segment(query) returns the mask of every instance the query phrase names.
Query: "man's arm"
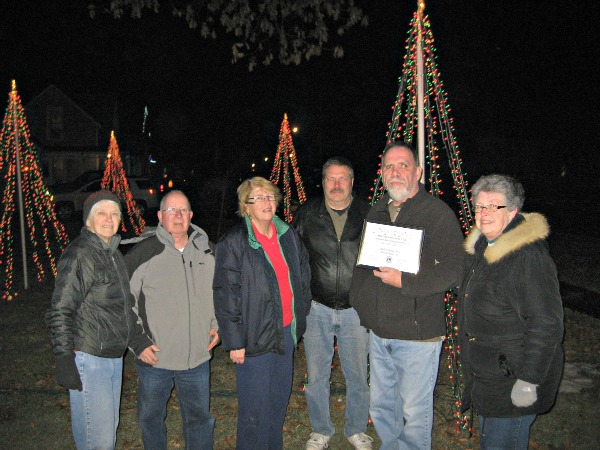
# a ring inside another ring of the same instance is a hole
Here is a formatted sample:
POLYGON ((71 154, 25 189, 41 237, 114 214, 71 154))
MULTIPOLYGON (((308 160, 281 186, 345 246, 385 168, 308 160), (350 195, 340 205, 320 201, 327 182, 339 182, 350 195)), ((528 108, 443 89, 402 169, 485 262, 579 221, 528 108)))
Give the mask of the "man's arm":
POLYGON ((458 221, 450 208, 446 207, 442 209, 436 221, 426 226, 420 268, 418 274, 403 273, 401 281, 403 295, 414 297, 424 297, 449 290, 457 286, 460 282, 462 265, 465 254, 463 247, 464 240, 458 221))
POLYGON ((130 275, 131 307, 129 313, 130 328, 132 331, 130 338, 129 347, 135 355, 148 364, 154 365, 158 360, 155 354, 159 349, 154 343, 145 329, 144 324, 139 312, 142 307, 140 304, 141 293, 143 284, 141 265, 137 264, 140 260, 135 248, 130 251, 124 257, 130 275))

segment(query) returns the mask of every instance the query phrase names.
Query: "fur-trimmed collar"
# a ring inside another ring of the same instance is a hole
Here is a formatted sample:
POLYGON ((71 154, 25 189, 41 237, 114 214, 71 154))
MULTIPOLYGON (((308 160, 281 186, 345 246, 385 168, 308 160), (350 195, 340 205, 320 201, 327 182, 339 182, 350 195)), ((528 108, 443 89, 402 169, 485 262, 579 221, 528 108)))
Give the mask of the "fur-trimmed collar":
MULTIPOLYGON (((525 220, 512 229, 501 234, 496 240, 493 246, 487 246, 484 256, 488 263, 494 263, 500 260, 504 257, 536 241, 546 239, 550 232, 549 224, 544 216, 538 213, 530 213, 528 214, 521 214, 525 220)), ((478 240, 481 236, 481 232, 476 228, 474 228, 465 240, 464 245, 465 250, 470 254, 475 254, 475 247, 478 240)))

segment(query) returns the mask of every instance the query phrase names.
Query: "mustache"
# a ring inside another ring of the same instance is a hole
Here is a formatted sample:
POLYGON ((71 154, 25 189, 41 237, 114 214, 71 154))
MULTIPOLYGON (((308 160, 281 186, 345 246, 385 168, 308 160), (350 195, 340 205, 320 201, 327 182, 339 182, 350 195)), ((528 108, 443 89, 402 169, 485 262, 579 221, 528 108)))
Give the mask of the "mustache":
POLYGON ((344 193, 344 190, 341 188, 340 188, 337 187, 332 189, 328 192, 333 193, 337 192, 344 193))
POLYGON ((403 179, 399 177, 395 176, 390 178, 387 180, 388 183, 393 181, 397 181, 403 183, 405 183, 404 179, 403 179))

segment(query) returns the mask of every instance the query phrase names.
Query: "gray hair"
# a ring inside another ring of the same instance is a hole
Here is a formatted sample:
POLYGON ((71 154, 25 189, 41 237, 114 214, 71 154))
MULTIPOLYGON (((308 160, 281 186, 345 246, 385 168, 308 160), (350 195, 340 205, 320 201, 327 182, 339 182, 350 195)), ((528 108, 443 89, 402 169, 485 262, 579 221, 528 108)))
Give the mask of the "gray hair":
POLYGON ((351 163, 347 158, 339 156, 335 156, 328 159, 324 164, 322 168, 322 179, 324 180, 326 176, 326 171, 330 166, 335 165, 347 167, 350 173, 350 177, 354 180, 354 174, 353 167, 351 163))
POLYGON ((510 211, 516 209, 520 211, 524 203, 525 198, 522 184, 511 176, 498 174, 492 174, 490 175, 482 176, 473 186, 471 190, 472 196, 472 202, 475 203, 478 197, 481 192, 503 194, 506 199, 506 205, 510 211))
POLYGON ((171 190, 163 196, 160 202, 160 203, 159 207, 162 212, 165 203, 168 198, 173 194, 180 194, 185 197, 188 204, 188 207, 191 211, 191 205, 187 196, 187 195, 180 190, 171 190))
POLYGON ((395 140, 387 144, 382 153, 381 160, 381 166, 383 169, 384 165, 385 156, 388 150, 392 148, 404 148, 410 151, 413 157, 415 164, 415 166, 419 166, 419 158, 418 153, 415 147, 413 147, 410 143, 403 141, 399 140, 395 140))

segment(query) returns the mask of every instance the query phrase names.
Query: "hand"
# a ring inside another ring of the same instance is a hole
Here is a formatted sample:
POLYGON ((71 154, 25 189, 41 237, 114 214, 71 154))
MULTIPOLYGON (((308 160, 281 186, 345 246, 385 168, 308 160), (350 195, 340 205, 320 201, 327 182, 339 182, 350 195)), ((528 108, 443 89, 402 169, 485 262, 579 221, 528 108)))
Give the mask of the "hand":
POLYGON ((380 267, 379 270, 373 270, 374 276, 380 278, 383 283, 400 288, 402 287, 402 272, 396 269, 388 267, 380 267))
POLYGON ((219 336, 218 331, 214 330, 215 329, 210 329, 209 334, 212 338, 211 342, 209 344, 207 350, 209 351, 213 348, 218 344, 220 339, 219 336))
POLYGON ((67 389, 82 391, 82 384, 79 372, 75 363, 75 354, 58 357, 56 361, 57 379, 58 384, 67 389))
POLYGON ((145 349, 139 356, 139 359, 145 363, 154 366, 159 360, 156 353, 161 351, 157 346, 153 344, 145 349))
POLYGON ((537 395, 536 391, 537 385, 532 384, 519 379, 518 378, 513 387, 511 393, 511 399, 513 404, 518 407, 525 407, 530 406, 535 403, 537 399, 537 395))
POLYGON ((237 350, 231 350, 230 353, 230 358, 234 364, 243 364, 245 359, 245 348, 237 350))

